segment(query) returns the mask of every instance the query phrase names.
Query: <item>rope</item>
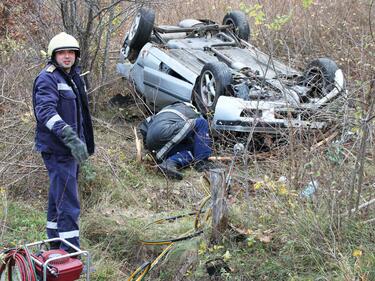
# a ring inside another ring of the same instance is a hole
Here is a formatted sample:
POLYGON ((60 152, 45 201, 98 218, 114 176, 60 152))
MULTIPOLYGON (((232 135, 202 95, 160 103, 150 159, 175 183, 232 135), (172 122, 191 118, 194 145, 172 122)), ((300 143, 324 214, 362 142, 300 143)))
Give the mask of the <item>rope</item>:
MULTIPOLYGON (((157 220, 145 226, 144 229, 145 230, 154 224, 160 224, 163 222, 167 222, 174 221, 181 218, 189 216, 195 216, 194 227, 192 231, 189 231, 181 236, 174 238, 165 239, 159 240, 141 240, 140 242, 145 245, 168 245, 154 260, 153 262, 148 261, 143 264, 134 271, 126 281, 142 281, 148 272, 172 249, 176 242, 185 240, 193 238, 203 233, 202 225, 200 222, 200 215, 207 211, 203 209, 207 203, 212 198, 209 194, 202 202, 198 211, 196 212, 191 212, 186 214, 174 216, 157 220)), ((206 215, 205 220, 208 220, 209 212, 207 212, 206 215)))
POLYGON ((3 256, 1 261, 0 272, 0 279, 2 279, 3 275, 7 273, 9 281, 14 280, 20 280, 12 276, 13 272, 14 273, 13 269, 17 267, 18 271, 19 277, 21 277, 20 281, 37 281, 34 264, 31 258, 30 254, 28 250, 24 248, 19 248, 17 249, 9 249, 3 252, 2 252, 1 256, 3 256))
POLYGON ((128 277, 127 281, 131 281, 133 280, 138 281, 142 281, 146 275, 161 259, 163 257, 171 250, 174 245, 174 243, 169 243, 168 245, 157 258, 155 258, 153 262, 146 262, 140 266, 137 270, 133 272, 129 278, 128 277), (138 277, 137 278, 137 279, 134 278, 138 277))

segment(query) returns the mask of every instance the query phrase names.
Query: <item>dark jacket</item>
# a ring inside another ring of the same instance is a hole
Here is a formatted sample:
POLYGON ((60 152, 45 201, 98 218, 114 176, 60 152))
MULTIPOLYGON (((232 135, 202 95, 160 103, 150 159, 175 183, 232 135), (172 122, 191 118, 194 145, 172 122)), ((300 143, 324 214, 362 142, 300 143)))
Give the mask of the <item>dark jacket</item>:
POLYGON ((39 74, 34 81, 33 92, 33 101, 34 113, 37 121, 35 143, 37 151, 62 155, 71 155, 70 149, 62 143, 61 134, 62 130, 66 125, 70 125, 73 129, 86 144, 89 154, 94 154, 94 141, 91 117, 89 111, 88 100, 84 82, 80 76, 79 67, 73 67, 68 75, 61 69, 52 64, 48 64, 39 74))
POLYGON ((188 103, 179 102, 168 106, 164 108, 157 114, 145 120, 140 126, 140 130, 143 136, 145 147, 156 154, 157 159, 163 159, 170 149, 176 144, 182 141, 191 131, 194 127, 195 121, 196 118, 200 117, 200 113, 196 111, 195 107, 188 103))

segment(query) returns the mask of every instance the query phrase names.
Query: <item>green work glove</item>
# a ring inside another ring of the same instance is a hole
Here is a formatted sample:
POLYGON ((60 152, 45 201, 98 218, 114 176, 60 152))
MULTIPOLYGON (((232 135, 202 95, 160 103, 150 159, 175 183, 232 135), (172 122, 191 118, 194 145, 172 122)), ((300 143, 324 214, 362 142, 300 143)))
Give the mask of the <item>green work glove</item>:
POLYGON ((81 164, 86 160, 87 160, 89 156, 86 145, 78 136, 71 126, 67 125, 62 130, 62 139, 65 145, 70 148, 72 154, 75 159, 81 164))

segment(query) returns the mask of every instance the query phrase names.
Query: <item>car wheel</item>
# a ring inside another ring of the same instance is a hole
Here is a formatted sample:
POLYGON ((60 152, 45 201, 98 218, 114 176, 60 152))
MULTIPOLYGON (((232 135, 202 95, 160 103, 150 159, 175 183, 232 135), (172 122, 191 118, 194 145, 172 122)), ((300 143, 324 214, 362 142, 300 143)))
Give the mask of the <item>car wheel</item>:
POLYGON ((223 25, 232 25, 234 33, 240 38, 246 41, 248 41, 250 36, 250 28, 246 15, 241 11, 232 11, 227 13, 224 17, 223 21, 223 25))
POLYGON ((155 18, 155 14, 153 10, 142 8, 138 12, 133 20, 132 24, 128 33, 126 34, 121 51, 122 55, 130 61, 134 63, 134 61, 138 55, 138 53, 142 48, 149 40, 153 29, 155 18))
POLYGON ((132 63, 134 63, 137 58, 139 51, 135 49, 131 49, 129 45, 129 41, 128 37, 129 33, 126 33, 125 37, 123 42, 124 42, 122 47, 120 51, 120 57, 119 61, 120 63, 124 63, 125 61, 125 59, 127 59, 132 63))
POLYGON ((303 85, 312 89, 308 93, 308 97, 319 98, 323 97, 330 92, 335 88, 335 78, 336 72, 339 68, 334 61, 328 58, 319 58, 310 62, 305 71, 303 75, 303 85))
POLYGON ((212 63, 207 63, 203 68, 197 82, 197 86, 194 92, 194 101, 197 107, 201 113, 205 116, 207 116, 214 111, 217 102, 219 97, 224 94, 227 86, 231 84, 232 80, 232 76, 231 72, 229 68, 225 63, 221 62, 214 62, 212 63))

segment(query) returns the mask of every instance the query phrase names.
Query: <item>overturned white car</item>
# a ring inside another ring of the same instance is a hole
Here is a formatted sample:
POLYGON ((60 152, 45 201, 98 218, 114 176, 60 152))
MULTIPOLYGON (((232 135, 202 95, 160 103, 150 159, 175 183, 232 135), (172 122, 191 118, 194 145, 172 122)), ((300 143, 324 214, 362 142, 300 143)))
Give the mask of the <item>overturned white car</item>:
POLYGON ((249 44, 250 28, 245 14, 240 11, 233 11, 226 14, 221 25, 209 20, 185 19, 176 26, 154 26, 155 15, 152 10, 141 9, 137 14, 124 40, 117 69, 119 73, 133 83, 137 91, 151 108, 156 111, 168 104, 178 101, 193 102, 202 113, 211 119, 213 128, 220 130, 229 130, 245 132, 276 133, 283 129, 297 127, 320 129, 326 126, 325 118, 315 119, 316 113, 345 91, 345 80, 343 74, 334 61, 328 58, 320 58, 313 61, 303 70, 299 71, 278 61, 249 44))

